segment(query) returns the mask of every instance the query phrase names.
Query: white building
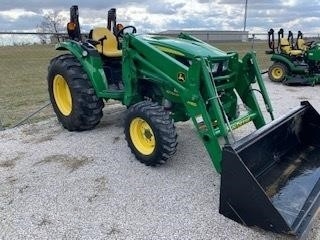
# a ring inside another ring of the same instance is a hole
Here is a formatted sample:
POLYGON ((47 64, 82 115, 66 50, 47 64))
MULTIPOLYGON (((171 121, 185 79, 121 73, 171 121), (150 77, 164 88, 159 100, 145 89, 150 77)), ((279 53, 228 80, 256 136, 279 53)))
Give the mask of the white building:
POLYGON ((223 31, 203 30, 166 30, 168 31, 161 32, 158 34, 169 36, 176 36, 181 32, 192 35, 206 42, 224 42, 229 41, 227 42, 235 41, 239 41, 244 42, 248 41, 248 37, 249 33, 248 31, 223 31))

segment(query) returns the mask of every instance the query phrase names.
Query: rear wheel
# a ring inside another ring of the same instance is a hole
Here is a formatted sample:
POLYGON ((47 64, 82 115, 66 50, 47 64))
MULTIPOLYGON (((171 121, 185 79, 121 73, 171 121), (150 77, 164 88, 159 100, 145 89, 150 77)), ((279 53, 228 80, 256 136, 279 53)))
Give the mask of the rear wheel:
POLYGON ((52 105, 58 119, 65 128, 71 131, 81 131, 91 129, 95 127, 99 123, 102 116, 102 109, 104 105, 103 101, 97 97, 92 85, 77 59, 73 56, 69 54, 56 57, 52 60, 49 67, 47 81, 48 79, 48 89, 52 105))
POLYGON ((288 70, 286 66, 284 64, 277 62, 276 62, 269 68, 268 73, 269 79, 275 82, 282 82, 285 78, 287 74, 288 70))
POLYGON ((139 161, 149 166, 155 166, 165 162, 176 152, 177 140, 177 135, 173 121, 169 115, 163 108, 156 103, 149 101, 143 101, 131 106, 125 119, 125 135, 128 145, 133 153, 139 161))

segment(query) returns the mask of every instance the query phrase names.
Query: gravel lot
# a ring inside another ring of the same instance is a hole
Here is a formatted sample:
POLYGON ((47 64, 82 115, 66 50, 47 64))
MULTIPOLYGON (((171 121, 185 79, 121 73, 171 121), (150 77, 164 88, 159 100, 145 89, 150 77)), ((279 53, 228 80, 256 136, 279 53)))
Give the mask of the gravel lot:
MULTIPOLYGON (((147 239, 236 239, 251 240, 293 239, 254 228, 247 228, 226 218, 218 213, 220 177, 213 168, 209 157, 190 122, 177 124, 178 138, 179 143, 176 155, 163 166, 156 168, 147 167, 136 161, 126 144, 121 121, 125 109, 116 104, 107 106, 101 123, 95 130, 79 133, 65 131, 59 124, 55 118, 42 122, 0 132, 0 239, 147 239)), ((265 82, 273 104, 275 117, 279 117, 292 108, 298 106, 300 101, 308 99, 320 113, 320 87, 291 87, 272 83, 267 78, 265 82)), ((307 238, 320 240, 320 223, 319 218, 307 238)), ((239 135, 246 133, 251 130, 248 126, 239 135)))

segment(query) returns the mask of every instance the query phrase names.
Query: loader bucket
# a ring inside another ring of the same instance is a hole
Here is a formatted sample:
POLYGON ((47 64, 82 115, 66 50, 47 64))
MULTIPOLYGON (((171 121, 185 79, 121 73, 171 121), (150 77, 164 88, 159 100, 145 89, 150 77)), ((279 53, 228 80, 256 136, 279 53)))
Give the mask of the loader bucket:
POLYGON ((307 102, 302 102, 300 106, 281 118, 274 121, 233 144, 225 146, 223 150, 220 197, 220 213, 231 219, 249 226, 257 226, 274 232, 291 234, 300 237, 305 236, 319 212, 320 198, 320 116, 314 108, 307 102))

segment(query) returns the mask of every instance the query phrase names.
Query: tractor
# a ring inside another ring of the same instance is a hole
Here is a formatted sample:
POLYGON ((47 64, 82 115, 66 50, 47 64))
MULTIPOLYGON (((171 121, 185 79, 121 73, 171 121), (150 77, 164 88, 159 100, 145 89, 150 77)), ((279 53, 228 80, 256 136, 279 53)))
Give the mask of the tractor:
POLYGON ((278 41, 277 47, 275 47, 274 30, 270 29, 268 32, 268 42, 270 50, 265 52, 268 54, 272 54, 271 59, 273 63, 268 70, 269 79, 275 82, 281 82, 288 85, 314 85, 320 82, 320 42, 313 41, 307 42, 303 39, 303 35, 301 31, 298 31, 296 42, 293 41, 293 34, 289 30, 288 37, 284 37, 284 30, 281 28, 278 32, 278 41))
POLYGON ((148 166, 156 166, 164 163, 176 153, 177 143, 176 122, 191 120, 210 157, 217 172, 221 174, 220 205, 219 212, 229 218, 248 226, 258 226, 267 230, 299 236, 304 236, 318 213, 320 201, 320 162, 317 156, 320 152, 320 114, 307 102, 303 102, 289 113, 274 121, 273 109, 262 78, 254 52, 249 52, 240 58, 237 52, 224 52, 190 35, 182 33, 173 38, 161 35, 139 34, 134 26, 124 26, 116 22, 116 9, 112 8, 108 12, 108 22, 106 27, 93 28, 87 38, 80 31, 78 6, 72 6, 70 10, 70 21, 67 26, 70 39, 57 44, 56 49, 68 52, 51 59, 48 69, 48 89, 52 106, 62 126, 70 131, 82 131, 92 129, 99 123, 103 115, 104 102, 113 99, 118 101, 127 107, 123 121, 125 138, 136 159, 148 166), (253 123, 256 130, 243 138, 235 141, 233 131, 248 123, 253 123), (257 94, 262 99, 267 113, 260 107, 257 94), (264 115, 269 115, 270 121, 266 120, 264 115), (240 103, 244 105, 245 109, 239 108, 240 103))

